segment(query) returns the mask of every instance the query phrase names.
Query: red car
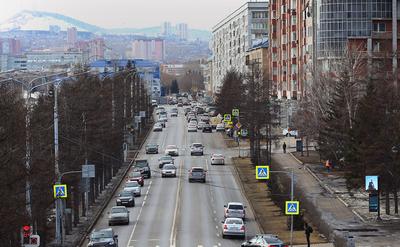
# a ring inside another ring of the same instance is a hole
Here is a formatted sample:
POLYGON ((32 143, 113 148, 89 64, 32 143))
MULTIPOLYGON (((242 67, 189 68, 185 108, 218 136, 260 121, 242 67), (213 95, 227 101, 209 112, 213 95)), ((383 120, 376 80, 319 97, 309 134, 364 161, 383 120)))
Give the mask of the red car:
POLYGON ((140 186, 143 187, 144 185, 144 177, 142 176, 140 171, 132 171, 134 172, 130 172, 127 178, 127 181, 137 181, 140 186))

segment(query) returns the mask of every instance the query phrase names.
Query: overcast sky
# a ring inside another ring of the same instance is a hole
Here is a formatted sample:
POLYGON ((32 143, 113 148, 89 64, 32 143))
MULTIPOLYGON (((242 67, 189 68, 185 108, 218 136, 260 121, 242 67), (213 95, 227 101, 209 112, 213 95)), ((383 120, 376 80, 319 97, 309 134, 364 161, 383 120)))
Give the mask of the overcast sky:
POLYGON ((169 21, 173 24, 180 22, 184 22, 189 24, 190 28, 197 28, 211 30, 211 27, 231 12, 239 7, 247 1, 245 0, 0 0, 0 22, 6 20, 22 10, 37 10, 41 11, 54 12, 75 18, 91 24, 107 28, 130 27, 139 27, 158 26, 164 21, 169 21))

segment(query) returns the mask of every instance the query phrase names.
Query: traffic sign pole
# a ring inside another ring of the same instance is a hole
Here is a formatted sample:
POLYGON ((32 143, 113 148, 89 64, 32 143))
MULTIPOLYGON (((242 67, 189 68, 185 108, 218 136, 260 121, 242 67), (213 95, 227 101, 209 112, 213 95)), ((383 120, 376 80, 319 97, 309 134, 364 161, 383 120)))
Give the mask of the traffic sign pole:
MULTIPOLYGON (((294 173, 292 168, 291 173, 291 201, 295 200, 294 199, 294 173)), ((293 246, 293 215, 291 215, 291 226, 290 239, 290 243, 291 247, 293 246)), ((298 209, 299 211, 299 208, 298 209)))

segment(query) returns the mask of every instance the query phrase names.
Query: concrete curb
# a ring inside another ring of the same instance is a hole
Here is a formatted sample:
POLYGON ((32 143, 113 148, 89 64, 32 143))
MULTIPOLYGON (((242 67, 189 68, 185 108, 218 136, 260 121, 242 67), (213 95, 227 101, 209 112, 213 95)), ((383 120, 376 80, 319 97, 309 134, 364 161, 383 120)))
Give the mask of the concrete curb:
MULTIPOLYGON (((341 198, 327 185, 305 164, 297 158, 294 154, 290 152, 289 154, 300 164, 303 165, 305 170, 317 180, 320 185, 337 199, 344 205, 348 208, 350 208, 350 205, 347 203, 341 198)), ((363 223, 367 223, 367 221, 358 213, 353 209, 351 209, 351 210, 355 216, 360 219, 363 223)))
POLYGON ((134 157, 129 163, 129 164, 126 169, 122 174, 120 181, 119 180, 112 190, 109 196, 103 203, 101 207, 95 215, 93 221, 89 226, 84 232, 84 233, 79 241, 77 246, 81 246, 86 239, 87 235, 88 236, 99 219, 99 217, 112 199, 114 194, 123 182, 126 175, 129 171, 132 166, 132 165, 139 153, 139 151, 142 147, 143 145, 146 141, 150 133, 152 128, 148 128, 146 135, 142 142, 140 143, 138 151, 135 153, 134 157))
MULTIPOLYGON (((264 230, 261 225, 258 219, 254 210, 253 203, 249 200, 245 194, 244 188, 242 182, 241 182, 239 173, 235 165, 233 165, 234 172, 235 178, 237 181, 240 187, 240 189, 242 196, 246 198, 250 205, 250 208, 254 217, 256 223, 262 234, 263 232, 264 234, 264 230)), ((234 162, 232 157, 233 164, 235 161, 234 162)))

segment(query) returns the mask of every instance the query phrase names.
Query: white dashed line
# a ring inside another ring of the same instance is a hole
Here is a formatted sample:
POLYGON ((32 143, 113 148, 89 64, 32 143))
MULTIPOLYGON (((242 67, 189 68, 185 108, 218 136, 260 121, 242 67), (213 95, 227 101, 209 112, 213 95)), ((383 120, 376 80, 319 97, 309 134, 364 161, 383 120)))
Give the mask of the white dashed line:
MULTIPOLYGON (((133 241, 132 238, 136 229, 137 225, 143 209, 143 207, 145 204, 146 200, 144 199, 142 203, 142 207, 140 209, 137 217, 136 220, 135 224, 133 228, 130 236, 129 239, 127 246, 128 247, 130 246, 130 242, 133 241)), ((149 193, 150 189, 152 185, 152 181, 150 181, 149 186, 146 192, 146 196, 145 196, 146 198, 149 193)))

